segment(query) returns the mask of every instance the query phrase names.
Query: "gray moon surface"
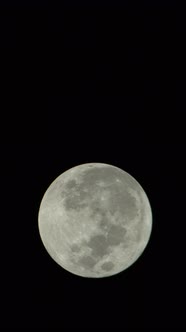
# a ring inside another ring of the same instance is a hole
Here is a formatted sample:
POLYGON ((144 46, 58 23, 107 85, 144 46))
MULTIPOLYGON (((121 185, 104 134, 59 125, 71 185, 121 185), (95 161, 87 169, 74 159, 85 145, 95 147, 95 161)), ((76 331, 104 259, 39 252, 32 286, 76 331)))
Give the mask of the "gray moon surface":
POLYGON ((146 247, 149 241, 152 229, 152 212, 149 200, 145 192, 139 183, 130 174, 115 166, 101 163, 88 163, 76 166, 64 172, 53 181, 46 191, 41 201, 39 209, 38 221, 39 233, 44 246, 47 251, 54 261, 67 271, 79 276, 90 278, 99 278, 111 276, 123 271, 133 264, 141 255, 146 247))

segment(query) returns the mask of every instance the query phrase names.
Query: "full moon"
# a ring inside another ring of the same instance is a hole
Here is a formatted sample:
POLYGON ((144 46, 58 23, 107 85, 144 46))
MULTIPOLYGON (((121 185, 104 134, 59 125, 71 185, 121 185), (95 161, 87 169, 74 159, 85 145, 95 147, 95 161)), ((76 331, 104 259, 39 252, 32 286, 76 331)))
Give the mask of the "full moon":
POLYGON ((90 278, 99 278, 112 276, 123 271, 133 264, 142 254, 149 241, 152 228, 152 213, 150 204, 147 195, 139 183, 129 174, 123 170, 115 166, 101 163, 87 163, 72 168, 59 175, 51 184, 46 191, 42 199, 39 210, 38 221, 39 233, 45 248, 54 261, 67 271, 79 276, 90 278))

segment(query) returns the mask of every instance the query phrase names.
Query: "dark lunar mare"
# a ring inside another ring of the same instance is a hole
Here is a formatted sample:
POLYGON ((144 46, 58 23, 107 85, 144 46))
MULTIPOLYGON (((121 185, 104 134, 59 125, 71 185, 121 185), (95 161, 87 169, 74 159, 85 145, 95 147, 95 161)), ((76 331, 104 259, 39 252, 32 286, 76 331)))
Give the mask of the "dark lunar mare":
POLYGON ((103 270, 108 271, 112 270, 114 267, 114 266, 113 262, 109 262, 111 261, 103 263, 101 267, 102 267, 103 270))
MULTIPOLYGON (((87 246, 87 248, 91 248, 91 256, 87 256, 83 257, 78 260, 78 264, 88 268, 92 268, 96 263, 96 261, 102 259, 104 255, 108 255, 110 252, 112 246, 116 246, 123 242, 126 233, 126 229, 123 227, 115 225, 112 225, 107 235, 108 236, 100 234, 92 236, 89 241, 84 242, 83 246, 87 246)), ((104 263, 107 265, 103 265, 103 269, 109 271, 113 266, 111 268, 111 262, 108 263, 104 263)))
MULTIPOLYGON (((65 187, 65 198, 64 204, 67 211, 72 209, 77 211, 87 206, 87 201, 90 202, 90 206, 92 213, 91 217, 95 217, 97 214, 102 216, 100 223, 100 227, 106 227, 107 231, 104 235, 100 234, 92 236, 89 241, 84 242, 82 246, 87 246, 87 248, 91 248, 91 255, 86 256, 79 258, 78 263, 79 264, 91 270, 99 259, 100 260, 104 255, 108 255, 112 246, 116 246, 123 242, 127 231, 125 228, 119 225, 111 225, 106 213, 109 212, 113 215, 117 212, 119 212, 123 219, 127 218, 132 220, 136 216, 137 212, 136 202, 135 198, 131 196, 127 189, 135 186, 136 191, 136 182, 134 183, 132 178, 129 182, 128 173, 125 177, 125 173, 121 172, 116 168, 112 167, 104 167, 90 168, 84 171, 81 175, 81 181, 79 184, 74 178, 68 181, 65 187), (111 198, 107 207, 106 211, 105 211, 99 199, 90 200, 96 196, 96 192, 103 190, 107 190, 111 198), (116 179, 118 179, 122 182, 117 182, 116 179), (102 182, 102 187, 98 184, 102 182)), ((114 265, 112 262, 105 262, 102 266, 103 270, 108 271, 112 269, 114 265)), ((72 252, 77 253, 81 250, 76 246, 71 248, 72 252)))
MULTIPOLYGON (((68 181, 65 187, 66 192, 64 196, 65 197, 64 205, 66 210, 70 210, 73 209, 77 210, 87 206, 86 200, 90 201, 93 196, 96 195, 96 192, 101 189, 99 185, 100 180, 104 184, 103 188, 107 189, 111 196, 108 206, 108 211, 113 215, 116 211, 120 212, 123 218, 126 216, 133 220, 137 212, 136 206, 136 202, 135 198, 131 196, 127 190, 128 186, 127 182, 128 182, 127 176, 124 175, 126 174, 117 170, 119 169, 112 167, 99 167, 97 168, 91 168, 84 171, 82 175, 82 182, 78 183, 73 179, 68 181), (117 178, 121 180, 121 183, 117 183, 116 180, 117 178)), ((103 211, 103 207, 101 206, 99 201, 93 201, 91 207, 93 214, 98 209, 103 211)), ((130 186, 133 181, 131 180, 130 186)))

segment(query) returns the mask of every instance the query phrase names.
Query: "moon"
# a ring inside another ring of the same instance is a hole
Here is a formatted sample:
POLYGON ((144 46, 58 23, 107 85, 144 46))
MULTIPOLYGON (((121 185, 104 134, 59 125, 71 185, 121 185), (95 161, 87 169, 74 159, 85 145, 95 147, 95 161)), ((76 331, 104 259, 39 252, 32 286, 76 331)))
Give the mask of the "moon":
POLYGON ((39 208, 38 223, 39 233, 44 246, 46 250, 56 263, 69 272, 82 277, 93 278, 97 278, 108 277, 120 273, 129 267, 141 256, 149 241, 152 228, 152 212, 149 200, 145 192, 139 183, 130 174, 115 166, 102 163, 88 163, 73 167, 60 175, 53 181, 44 194, 39 208))

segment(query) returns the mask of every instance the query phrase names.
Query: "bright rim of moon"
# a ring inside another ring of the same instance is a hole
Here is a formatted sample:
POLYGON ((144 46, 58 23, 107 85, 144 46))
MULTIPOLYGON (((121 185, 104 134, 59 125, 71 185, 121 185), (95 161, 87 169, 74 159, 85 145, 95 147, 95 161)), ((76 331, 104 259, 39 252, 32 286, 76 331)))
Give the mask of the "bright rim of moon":
POLYGON ((77 166, 70 169, 63 173, 55 179, 46 191, 41 202, 39 212, 39 232, 43 243, 50 256, 62 267, 66 270, 76 275, 91 278, 100 278, 114 275, 126 269, 130 266, 137 260, 144 250, 149 240, 152 228, 152 213, 150 204, 147 196, 140 184, 129 174, 116 166, 100 163, 89 163, 77 166))

